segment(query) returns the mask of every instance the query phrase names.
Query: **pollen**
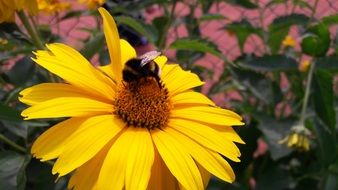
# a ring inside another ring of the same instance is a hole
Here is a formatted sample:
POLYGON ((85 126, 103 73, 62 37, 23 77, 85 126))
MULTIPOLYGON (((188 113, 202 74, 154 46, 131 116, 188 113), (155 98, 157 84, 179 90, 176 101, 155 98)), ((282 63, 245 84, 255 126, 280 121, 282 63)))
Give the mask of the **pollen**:
POLYGON ((167 123, 169 119, 171 106, 170 101, 168 95, 168 91, 162 83, 158 83, 155 78, 151 77, 143 78, 137 81, 127 82, 122 83, 118 88, 117 94, 115 99, 113 103, 114 107, 114 113, 122 119, 128 126, 139 127, 150 129, 160 128, 164 127, 167 123))

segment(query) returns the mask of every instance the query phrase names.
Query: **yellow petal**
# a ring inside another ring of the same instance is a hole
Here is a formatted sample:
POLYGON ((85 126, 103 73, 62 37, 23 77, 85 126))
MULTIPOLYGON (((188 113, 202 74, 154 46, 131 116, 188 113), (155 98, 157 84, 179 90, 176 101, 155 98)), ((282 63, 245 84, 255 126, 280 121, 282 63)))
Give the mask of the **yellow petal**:
POLYGON ((224 125, 228 126, 237 125, 245 125, 243 124, 245 123, 241 122, 241 117, 235 113, 229 110, 208 106, 200 106, 180 107, 176 106, 171 112, 171 117, 174 118, 183 118, 196 121, 213 124, 218 125, 224 125))
POLYGON ((118 30, 115 22, 112 16, 104 8, 100 7, 98 10, 100 13, 102 17, 103 21, 103 27, 107 45, 112 65, 112 71, 114 74, 114 79, 119 82, 122 78, 122 66, 121 57, 120 40, 118 30))
POLYGON ((42 102, 42 103, 34 105, 22 111, 21 115, 23 116, 25 120, 39 118, 49 118, 70 117, 76 117, 96 115, 105 114, 111 114, 113 111, 113 105, 109 104, 88 98, 82 97, 62 97, 60 98, 56 98, 42 102))
POLYGON ((122 68, 123 68, 125 63, 129 60, 136 57, 137 56, 136 53, 135 49, 125 40, 121 39, 120 42, 121 54, 121 58, 122 68))
POLYGON ((170 96, 172 96, 180 92, 182 92, 204 84, 205 83, 201 81, 198 76, 194 74, 189 71, 185 71, 181 69, 182 68, 175 64, 174 65, 170 65, 166 64, 165 66, 164 64, 163 70, 161 75, 161 79, 162 79, 166 87, 168 88, 170 96))
POLYGON ((180 142, 181 145, 184 146, 189 153, 194 159, 197 162, 207 170, 214 175, 219 178, 225 181, 230 183, 234 181, 235 177, 235 175, 231 167, 227 161, 222 158, 219 154, 212 151, 198 144, 193 140, 173 129, 169 128, 165 128, 164 131, 171 135, 180 142))
POLYGON ((155 154, 153 166, 152 165, 151 177, 149 181, 148 188, 146 189, 151 190, 174 190, 179 189, 177 180, 175 178, 170 172, 160 156, 157 150, 155 150, 155 154))
POLYGON ((68 189, 81 190, 90 190, 97 189, 97 180, 104 160, 108 151, 112 144, 112 141, 104 145, 106 146, 90 160, 77 169, 71 177, 68 184, 68 189))
POLYGON ((155 60, 154 58, 154 62, 158 64, 161 69, 162 69, 162 68, 166 63, 168 59, 166 56, 162 55, 160 56, 158 56, 155 60))
POLYGON ((57 124, 50 128, 37 138, 32 147, 31 151, 34 156, 35 157, 40 159, 43 161, 50 160, 55 158, 59 156, 65 147, 64 148, 64 144, 68 141, 67 140, 82 124, 86 119, 87 118, 71 118, 69 119, 64 121, 57 124))
POLYGON ((204 188, 206 189, 210 180, 211 176, 210 172, 209 172, 205 169, 199 164, 197 164, 198 167, 201 174, 203 180, 204 188))
POLYGON ((171 119, 169 122, 168 126, 184 134, 199 143, 199 144, 212 150, 220 153, 233 161, 237 162, 241 161, 237 158, 240 156, 240 152, 236 145, 231 141, 223 138, 222 137, 218 132, 211 128, 197 122, 181 119, 171 119))
POLYGON ((127 190, 131 190, 146 189, 151 175, 151 168, 153 164, 154 160, 154 149, 150 134, 148 130, 141 128, 137 128, 133 129, 131 128, 125 132, 134 133, 133 137, 128 145, 129 152, 127 162, 126 172, 125 187, 127 190))
POLYGON ((25 89, 19 93, 22 96, 18 99, 22 102, 29 105, 33 105, 52 99, 60 97, 89 97, 103 101, 108 101, 99 97, 93 97, 93 96, 78 88, 72 85, 60 83, 42 83, 25 89))
POLYGON ((187 91, 185 92, 179 93, 172 97, 171 100, 175 108, 175 104, 176 105, 184 104, 183 105, 189 104, 187 105, 195 104, 199 104, 210 105, 215 106, 214 102, 212 101, 204 95, 200 93, 192 91, 187 91))
POLYGON ((56 44, 50 44, 46 47, 51 51, 44 51, 40 50, 35 53, 37 58, 33 60, 41 66, 53 73, 57 75, 67 81, 71 84, 95 96, 100 96, 111 101, 114 97, 114 93, 116 88, 114 82, 106 76, 101 72, 93 67, 81 54, 72 48, 68 46, 63 44, 56 44))
POLYGON ((207 125, 210 127, 220 132, 224 138, 225 138, 234 142, 240 143, 241 144, 245 144, 245 143, 237 133, 231 126, 227 126, 213 125, 207 125))
POLYGON ((173 137, 165 132, 158 130, 153 130, 152 133, 153 140, 161 157, 167 166, 170 171, 176 178, 182 186, 186 189, 204 189, 202 179, 199 171, 194 161, 191 157, 177 140, 173 137))
POLYGON ((125 180, 126 170, 128 162, 127 163, 129 152, 129 145, 133 140, 135 133, 130 132, 136 128, 130 127, 127 130, 122 132, 110 149, 105 159, 101 169, 98 181, 98 189, 107 190, 118 190, 123 188, 125 184, 125 180))
POLYGON ((105 115, 101 116, 91 117, 82 124, 81 128, 74 133, 69 137, 69 141, 64 145, 65 147, 63 151, 54 165, 53 170, 53 174, 59 173, 59 177, 65 175, 77 168, 89 160, 95 155, 118 133, 124 128, 124 124, 121 120, 116 117, 112 115, 105 115))

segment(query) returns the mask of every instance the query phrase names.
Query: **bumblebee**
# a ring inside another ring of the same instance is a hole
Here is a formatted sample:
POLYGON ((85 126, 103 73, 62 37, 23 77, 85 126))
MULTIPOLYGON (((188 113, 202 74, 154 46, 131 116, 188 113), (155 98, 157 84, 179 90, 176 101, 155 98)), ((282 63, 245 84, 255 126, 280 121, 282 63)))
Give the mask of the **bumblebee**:
POLYGON ((122 73, 123 79, 124 81, 129 83, 131 82, 138 81, 143 78, 152 77, 154 77, 160 86, 160 68, 154 61, 157 57, 161 55, 161 52, 155 51, 150 51, 136 58, 131 59, 126 62, 122 73))

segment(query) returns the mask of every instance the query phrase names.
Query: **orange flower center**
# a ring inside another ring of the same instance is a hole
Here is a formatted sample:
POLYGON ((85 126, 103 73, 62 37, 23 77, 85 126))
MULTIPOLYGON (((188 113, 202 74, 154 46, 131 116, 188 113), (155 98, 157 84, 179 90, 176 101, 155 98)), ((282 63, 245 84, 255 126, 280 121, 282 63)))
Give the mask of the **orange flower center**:
POLYGON ((159 128, 164 127, 167 123, 169 119, 171 104, 169 100, 167 87, 165 88, 164 84, 159 85, 155 78, 151 77, 141 78, 140 80, 131 82, 125 82, 120 85, 117 92, 117 95, 113 103, 114 107, 114 113, 122 119, 128 126, 141 127, 149 129, 159 128))

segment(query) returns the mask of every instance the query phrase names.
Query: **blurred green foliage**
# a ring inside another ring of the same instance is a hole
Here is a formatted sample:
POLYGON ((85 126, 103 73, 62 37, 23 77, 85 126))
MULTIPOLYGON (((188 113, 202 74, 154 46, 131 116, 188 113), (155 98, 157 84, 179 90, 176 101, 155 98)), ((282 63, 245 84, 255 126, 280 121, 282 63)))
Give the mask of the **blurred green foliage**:
MULTIPOLYGON (((193 3, 186 1, 145 0, 137 2, 127 1, 118 4, 108 0, 106 5, 119 25, 123 25, 144 37, 153 45, 161 51, 176 50, 175 57, 171 57, 172 61, 179 63, 185 68, 197 73, 206 81, 214 81, 209 84, 208 96, 236 94, 237 99, 230 99, 225 105, 242 114, 246 123, 245 127, 236 128, 247 145, 238 145, 242 153, 240 164, 233 164, 237 178, 233 184, 226 184, 213 177, 209 184, 209 189, 255 189, 259 190, 270 189, 312 189, 329 190, 338 189, 337 129, 338 89, 337 73, 338 69, 338 29, 338 14, 319 18, 315 17, 318 4, 317 0, 312 4, 303 0, 274 0, 262 7, 259 2, 246 0, 216 1, 198 0, 193 3), (236 37, 241 54, 236 59, 230 60, 221 52, 217 44, 204 37, 201 33, 201 25, 206 22, 229 19, 220 13, 208 13, 213 4, 225 2, 247 10, 258 10, 262 17, 268 8, 282 4, 290 4, 294 7, 301 7, 309 11, 308 15, 293 12, 289 14, 278 16, 265 27, 261 24, 252 24, 246 17, 239 21, 231 21, 219 29, 230 33, 236 37), (309 151, 296 151, 278 142, 288 135, 295 124, 300 124, 311 132, 309 151), (194 64, 207 54, 211 54, 225 63, 220 76, 215 82, 215 70, 194 64), (244 48, 248 38, 253 35, 262 40, 265 52, 262 54, 248 54, 244 48), (164 13, 156 17, 150 23, 136 16, 154 5, 158 6, 164 13), (290 31, 291 27, 296 27, 298 31, 300 48, 283 45, 283 41, 290 31), (187 28, 187 37, 176 39, 168 44, 167 39, 169 32, 180 26, 187 28), (186 15, 178 17, 173 10, 178 4, 182 4, 190 10, 186 15), (312 61, 306 72, 298 70, 305 55, 312 61), (194 16, 197 9, 203 13, 198 17, 194 16)), ((55 182, 56 177, 51 174, 51 162, 42 163, 31 157, 29 150, 36 137, 57 121, 51 120, 23 121, 19 113, 24 107, 18 100, 18 93, 24 88, 41 82, 61 80, 35 65, 31 59, 32 51, 38 49, 29 33, 25 32, 24 26, 13 23, 0 23, 0 38, 8 41, 0 46, 0 62, 2 67, 0 74, 0 189, 65 189, 68 178, 62 178, 55 182), (5 63, 16 62, 11 68, 5 70, 5 63)), ((104 37, 100 28, 83 29, 90 34, 80 52, 89 59, 98 54, 100 64, 109 63, 107 53, 104 49, 104 37)), ((36 26, 43 43, 62 41, 62 36, 55 35, 48 25, 36 26)), ((59 22, 88 15, 98 19, 97 11, 69 11, 61 16, 57 14, 59 22)))

